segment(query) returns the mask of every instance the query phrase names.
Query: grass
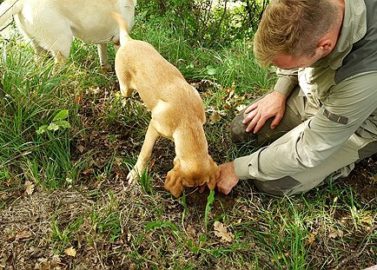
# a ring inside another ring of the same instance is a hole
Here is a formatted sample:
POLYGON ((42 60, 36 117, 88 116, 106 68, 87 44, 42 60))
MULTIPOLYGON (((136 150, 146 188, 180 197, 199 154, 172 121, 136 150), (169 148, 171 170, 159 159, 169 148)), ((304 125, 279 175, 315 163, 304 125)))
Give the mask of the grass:
MULTIPOLYGON (((361 269, 377 263, 377 223, 376 182, 367 169, 356 175, 344 182, 331 182, 304 195, 288 198, 277 198, 258 193, 249 181, 242 181, 229 196, 187 189, 183 196, 176 200, 163 189, 164 177, 173 164, 174 145, 163 138, 156 143, 149 169, 143 174, 141 183, 126 189, 126 177, 140 150, 150 116, 137 96, 125 101, 119 96, 115 74, 101 74, 95 47, 75 41, 69 61, 65 67, 54 73, 52 60, 47 58, 36 62, 30 47, 16 37, 4 46, 7 57, 0 60, 0 232, 0 269, 12 266, 16 269, 28 269, 32 267, 58 267, 70 269, 225 269, 361 269), (214 221, 221 222, 234 237, 231 242, 223 242, 214 232, 214 221), (25 191, 25 181, 30 181, 36 187, 30 196, 25 191), (71 247, 77 251, 76 258, 65 254, 64 250, 71 247), (38 132, 41 127, 49 127, 52 123, 58 126, 38 132)), ((255 64, 249 43, 245 40, 234 41, 233 46, 216 49, 192 47, 172 29, 162 25, 148 24, 140 21, 132 36, 151 42, 165 57, 179 68, 190 82, 196 83, 205 104, 208 120, 205 127, 211 155, 220 163, 251 152, 250 146, 236 147, 230 143, 228 125, 239 107, 265 92, 272 85, 273 77, 255 64)), ((115 52, 110 48, 110 60, 115 52)))
POLYGON ((204 224, 206 232, 208 230, 209 218, 209 214, 211 211, 212 205, 215 199, 215 191, 213 190, 211 190, 207 198, 207 202, 206 204, 205 211, 204 216, 205 214, 204 220, 204 224))

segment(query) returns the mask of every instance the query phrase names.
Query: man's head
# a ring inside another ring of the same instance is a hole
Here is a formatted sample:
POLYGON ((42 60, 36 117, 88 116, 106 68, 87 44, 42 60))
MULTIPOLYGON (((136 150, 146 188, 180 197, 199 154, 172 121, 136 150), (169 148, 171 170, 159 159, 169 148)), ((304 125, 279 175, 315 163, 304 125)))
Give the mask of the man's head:
POLYGON ((259 63, 263 66, 268 66, 272 64, 284 69, 288 69, 311 66, 315 62, 329 54, 335 48, 343 17, 342 4, 343 0, 272 0, 265 11, 254 38, 254 53, 259 63))

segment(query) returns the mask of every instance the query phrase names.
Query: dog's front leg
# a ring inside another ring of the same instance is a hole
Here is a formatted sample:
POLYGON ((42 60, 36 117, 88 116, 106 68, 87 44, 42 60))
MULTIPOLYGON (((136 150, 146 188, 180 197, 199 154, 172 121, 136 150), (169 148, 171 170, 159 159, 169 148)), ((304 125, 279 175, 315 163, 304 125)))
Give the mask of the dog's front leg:
POLYGON ((127 177, 128 181, 129 184, 133 184, 139 178, 140 174, 144 172, 146 165, 149 160, 150 159, 153 147, 156 141, 159 136, 159 134, 155 128, 153 127, 152 122, 151 122, 148 127, 148 128, 142 148, 137 161, 134 167, 127 177))
POLYGON ((108 72, 112 70, 111 66, 108 62, 108 55, 107 48, 107 44, 98 44, 97 47, 99 57, 100 61, 101 69, 103 72, 108 72))

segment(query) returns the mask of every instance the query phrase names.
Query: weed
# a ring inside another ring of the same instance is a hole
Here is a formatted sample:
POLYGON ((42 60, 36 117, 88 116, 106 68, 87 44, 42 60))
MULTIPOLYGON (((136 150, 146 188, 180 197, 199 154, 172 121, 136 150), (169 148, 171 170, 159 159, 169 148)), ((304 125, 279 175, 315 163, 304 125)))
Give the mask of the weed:
POLYGON ((207 198, 207 201, 205 209, 204 218, 204 224, 206 231, 208 231, 209 217, 211 210, 213 204, 215 200, 215 192, 214 190, 210 190, 209 194, 207 198))
POLYGON ((67 246, 72 242, 74 234, 79 230, 84 221, 84 219, 80 217, 70 222, 63 228, 60 228, 63 226, 59 225, 59 222, 57 218, 53 219, 51 224, 52 238, 58 246, 62 246, 62 248, 66 247, 67 246))
POLYGON ((151 194, 153 190, 152 184, 152 180, 153 180, 149 173, 148 174, 148 169, 145 169, 140 175, 139 182, 142 188, 147 194, 151 194))
POLYGON ((121 219, 119 209, 119 204, 117 200, 111 192, 108 195, 109 200, 107 205, 105 207, 98 210, 94 211, 90 214, 90 220, 94 230, 100 234, 105 235, 110 242, 115 242, 120 236, 122 232, 121 219))

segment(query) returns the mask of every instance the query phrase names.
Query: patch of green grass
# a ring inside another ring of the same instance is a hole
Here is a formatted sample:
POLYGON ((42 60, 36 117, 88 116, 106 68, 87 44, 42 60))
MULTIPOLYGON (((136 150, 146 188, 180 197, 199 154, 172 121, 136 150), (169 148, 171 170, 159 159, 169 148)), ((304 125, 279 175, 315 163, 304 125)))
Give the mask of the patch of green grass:
POLYGON ((52 234, 51 237, 58 247, 64 248, 71 244, 74 238, 75 233, 77 233, 80 229, 83 223, 84 223, 84 218, 80 217, 70 222, 67 225, 63 226, 59 225, 59 223, 58 219, 53 219, 51 225, 51 230, 52 234))
MULTIPOLYGON (((60 107, 65 106, 67 98, 59 97, 61 93, 58 89, 65 77, 65 75, 52 76, 52 61, 47 61, 45 66, 35 68, 35 63, 28 57, 21 54, 21 52, 14 52, 6 57, 6 61, 1 63, 3 69, 2 78, 3 91, 4 97, 1 101, 0 136, 0 143, 3 150, 0 155, 0 166, 9 168, 14 167, 22 170, 24 164, 30 163, 27 161, 31 159, 34 163, 38 162, 43 169, 47 177, 46 184, 48 187, 51 178, 65 178, 66 172, 71 170, 70 160, 67 151, 69 154, 69 143, 70 139, 67 132, 59 132, 48 134, 42 137, 37 134, 36 130, 60 107)), ((17 173, 21 170, 19 170, 13 173, 17 173)), ((73 107, 71 111, 75 111, 73 107)))
POLYGON ((90 221, 92 225, 94 230, 101 235, 103 235, 111 242, 115 242, 120 236, 122 232, 121 219, 119 208, 119 203, 112 193, 109 193, 108 196, 109 200, 105 208, 93 211, 90 215, 90 221))
POLYGON ((146 230, 151 230, 164 229, 168 229, 174 232, 178 230, 178 227, 173 223, 169 221, 165 221, 159 220, 158 221, 154 221, 148 222, 145 226, 146 230))
POLYGON ((153 191, 152 183, 153 179, 151 175, 148 173, 148 169, 145 169, 140 175, 139 182, 145 193, 146 192, 147 194, 151 194, 153 191))
POLYGON ((76 132, 79 132, 81 123, 77 114, 79 108, 75 100, 78 95, 82 95, 86 87, 94 87, 99 84, 107 85, 109 79, 93 71, 89 72, 72 63, 68 63, 63 67, 54 69, 54 61, 49 57, 36 62, 34 53, 29 46, 25 46, 15 38, 5 45, 6 57, 1 58, 0 65, 1 70, 0 129, 0 143, 2 150, 0 156, 0 168, 6 169, 12 176, 17 175, 48 188, 56 188, 76 181, 83 162, 73 163, 71 159, 71 144, 76 132), (66 112, 70 118, 56 119, 58 112, 66 112), (99 78, 96 82, 92 82, 94 78, 99 78))
POLYGON ((208 230, 209 218, 209 217, 211 210, 213 204, 215 200, 215 192, 214 190, 210 190, 210 192, 207 198, 207 201, 204 214, 204 225, 206 230, 208 230))
MULTIPOLYGON (((138 181, 136 184, 140 184, 140 187, 141 185, 143 191, 148 194, 153 194, 153 179, 152 175, 148 172, 148 168, 141 172, 139 172, 139 176, 138 181)), ((129 157, 124 160, 123 161, 127 168, 130 173, 133 168, 135 163, 136 163, 137 157, 133 157, 129 158, 129 157)))

